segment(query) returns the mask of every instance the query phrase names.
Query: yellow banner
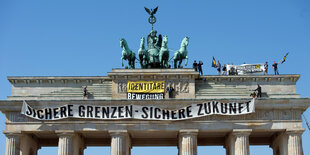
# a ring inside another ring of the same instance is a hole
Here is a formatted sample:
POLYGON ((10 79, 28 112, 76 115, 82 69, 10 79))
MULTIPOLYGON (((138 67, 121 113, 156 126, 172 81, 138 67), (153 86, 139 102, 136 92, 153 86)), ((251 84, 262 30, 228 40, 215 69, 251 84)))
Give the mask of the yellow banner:
POLYGON ((128 81, 127 86, 127 92, 130 93, 164 93, 165 91, 165 81, 128 81))

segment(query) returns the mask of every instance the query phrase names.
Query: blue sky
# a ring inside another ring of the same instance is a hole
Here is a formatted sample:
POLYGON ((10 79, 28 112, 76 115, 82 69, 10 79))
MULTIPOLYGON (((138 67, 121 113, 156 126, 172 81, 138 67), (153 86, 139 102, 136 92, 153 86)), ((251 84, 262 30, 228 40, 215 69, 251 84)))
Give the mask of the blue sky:
MULTIPOLYGON (((310 72, 307 68, 310 55, 310 0, 206 0, 202 1, 174 0, 122 0, 104 1, 94 0, 90 1, 72 0, 63 1, 59 0, 48 1, 36 0, 0 0, 0 99, 4 100, 12 92, 6 76, 89 76, 106 75, 113 68, 120 68, 121 49, 119 43, 120 38, 126 38, 130 48, 137 53, 141 37, 145 37, 151 31, 151 25, 147 23, 148 16, 144 10, 144 6, 151 7, 160 6, 156 15, 157 23, 153 26, 160 34, 167 35, 169 40, 168 45, 169 49, 178 49, 181 41, 186 35, 190 37, 188 49, 189 65, 195 60, 202 60, 204 64, 203 68, 205 74, 214 75, 216 70, 210 67, 212 56, 220 60, 222 64, 229 63, 239 64, 245 63, 258 63, 278 61, 284 56, 286 52, 290 52, 286 62, 278 67, 281 74, 301 74, 301 78, 297 83, 297 92, 303 97, 310 97, 310 91, 308 79, 310 79, 310 72)), ((173 148, 159 148, 154 151, 150 148, 134 148, 132 153, 136 155, 149 154, 176 154, 177 150, 173 148)), ((220 154, 225 154, 223 147, 199 147, 199 153, 220 154)), ((309 130, 306 130, 303 136, 304 154, 310 154, 310 137, 309 130)), ((251 154, 258 155, 267 152, 272 155, 272 150, 266 147, 251 147, 251 154)), ((86 154, 100 153, 105 152, 109 153, 109 148, 87 148, 86 154)), ((38 152, 45 155, 57 154, 57 148, 43 148, 38 152)), ((5 136, 0 133, 0 154, 4 154, 5 146, 5 136)), ((1 112, 0 117, 0 130, 4 130, 4 123, 5 117, 1 112)), ((309 108, 305 114, 310 119, 309 108)), ((272 73, 271 67, 268 72, 272 73)))

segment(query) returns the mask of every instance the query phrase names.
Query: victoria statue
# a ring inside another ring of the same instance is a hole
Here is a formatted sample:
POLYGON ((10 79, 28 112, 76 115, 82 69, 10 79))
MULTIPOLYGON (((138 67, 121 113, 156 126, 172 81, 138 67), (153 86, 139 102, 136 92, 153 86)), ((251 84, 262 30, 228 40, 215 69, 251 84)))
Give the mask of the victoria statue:
MULTIPOLYGON (((144 8, 150 16, 148 20, 151 25, 152 23, 152 28, 151 32, 147 35, 146 39, 147 49, 145 47, 145 38, 143 37, 141 38, 140 47, 138 51, 138 58, 140 65, 141 69, 150 68, 171 68, 171 65, 169 65, 169 61, 173 59, 174 63, 174 68, 181 68, 182 66, 181 64, 184 58, 186 61, 185 66, 187 66, 188 60, 187 52, 187 48, 189 41, 189 37, 186 37, 182 40, 180 49, 175 52, 173 57, 169 58, 170 52, 168 46, 168 36, 163 36, 160 34, 157 35, 157 31, 153 29, 153 24, 157 21, 154 15, 157 11, 158 7, 154 8, 156 9, 152 9, 144 8)), ((121 62, 123 67, 123 60, 128 60, 128 68, 132 69, 136 68, 135 67, 136 54, 130 50, 126 41, 123 37, 120 41, 121 48, 123 49, 122 53, 121 62)))

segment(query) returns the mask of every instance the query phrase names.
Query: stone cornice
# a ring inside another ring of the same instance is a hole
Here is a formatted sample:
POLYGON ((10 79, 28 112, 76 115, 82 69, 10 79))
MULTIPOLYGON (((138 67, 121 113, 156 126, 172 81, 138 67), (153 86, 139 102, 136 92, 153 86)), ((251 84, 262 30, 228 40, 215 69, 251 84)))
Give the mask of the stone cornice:
POLYGON ((212 75, 200 76, 201 79, 211 81, 231 81, 229 82, 238 81, 244 82, 249 81, 255 81, 253 82, 260 81, 265 81, 267 82, 272 81, 276 81, 280 82, 285 81, 297 82, 300 77, 300 75, 298 74, 288 74, 284 75, 230 75, 232 76, 225 75, 227 76, 219 75, 212 75))
POLYGON ((199 77, 199 73, 195 71, 193 70, 195 69, 112 69, 112 72, 108 72, 108 76, 112 78, 113 79, 169 79, 167 78, 172 79, 174 78, 179 79, 186 78, 195 79, 199 77))
POLYGON ((111 81, 111 78, 106 76, 10 76, 6 78, 8 79, 8 81, 12 84, 16 84, 20 83, 27 84, 35 83, 39 84, 46 83, 52 84, 57 82, 64 83, 70 83, 68 82, 76 83, 80 83, 84 82, 91 83, 96 82, 111 81))
MULTIPOLYGON (((82 82, 90 83, 97 82, 110 81, 114 78, 122 77, 126 79, 131 77, 128 77, 128 73, 142 78, 145 76, 155 76, 154 78, 156 79, 156 76, 161 76, 165 77, 171 75, 179 75, 181 79, 183 75, 184 76, 190 76, 193 78, 198 78, 199 74, 198 72, 195 72, 191 69, 173 69, 175 73, 168 72, 172 69, 166 69, 159 73, 155 72, 161 69, 142 70, 143 69, 132 70, 118 69, 114 72, 108 73, 108 76, 11 76, 7 77, 7 78, 11 84, 16 84, 20 83, 27 84, 36 83, 40 84, 43 83, 47 83, 52 84, 57 82, 64 83, 70 83, 68 82, 77 83, 84 83, 82 82)), ((215 81, 239 81, 243 82, 250 81, 280 81, 278 82, 286 81, 297 82, 301 75, 297 74, 291 74, 289 75, 244 75, 224 76, 210 75, 200 76, 200 79, 204 80, 215 81)))

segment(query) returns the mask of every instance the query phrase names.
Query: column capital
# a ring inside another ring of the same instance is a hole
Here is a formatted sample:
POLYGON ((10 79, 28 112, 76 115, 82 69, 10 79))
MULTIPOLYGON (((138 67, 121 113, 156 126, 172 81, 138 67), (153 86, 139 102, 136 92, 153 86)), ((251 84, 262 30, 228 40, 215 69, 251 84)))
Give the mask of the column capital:
POLYGON ((10 136, 21 136, 22 135, 21 131, 16 131, 12 132, 8 131, 3 131, 3 135, 4 133, 7 137, 10 136))
POLYGON ((177 154, 182 155, 197 155, 197 137, 199 130, 197 129, 185 129, 183 130, 179 130, 179 143, 178 145, 179 153, 177 154))
POLYGON ((111 155, 130 155, 131 141, 129 134, 127 130, 110 130, 108 131, 111 137, 111 155))
POLYGON ((129 135, 128 131, 126 130, 110 130, 108 131, 111 136, 115 136, 120 135, 121 136, 125 136, 129 135))
POLYGON ((231 133, 233 135, 240 135, 249 136, 251 134, 252 130, 253 129, 233 129, 231 133))
POLYGON ((183 130, 179 130, 179 135, 198 135, 199 130, 197 129, 181 129, 183 130))
POLYGON ((298 129, 286 129, 285 133, 289 135, 291 134, 295 134, 299 135, 304 134, 302 133, 306 130, 303 128, 298 128, 300 129, 296 128, 298 129))
POLYGON ((74 130, 56 130, 55 133, 59 136, 74 136, 76 134, 74 130))

